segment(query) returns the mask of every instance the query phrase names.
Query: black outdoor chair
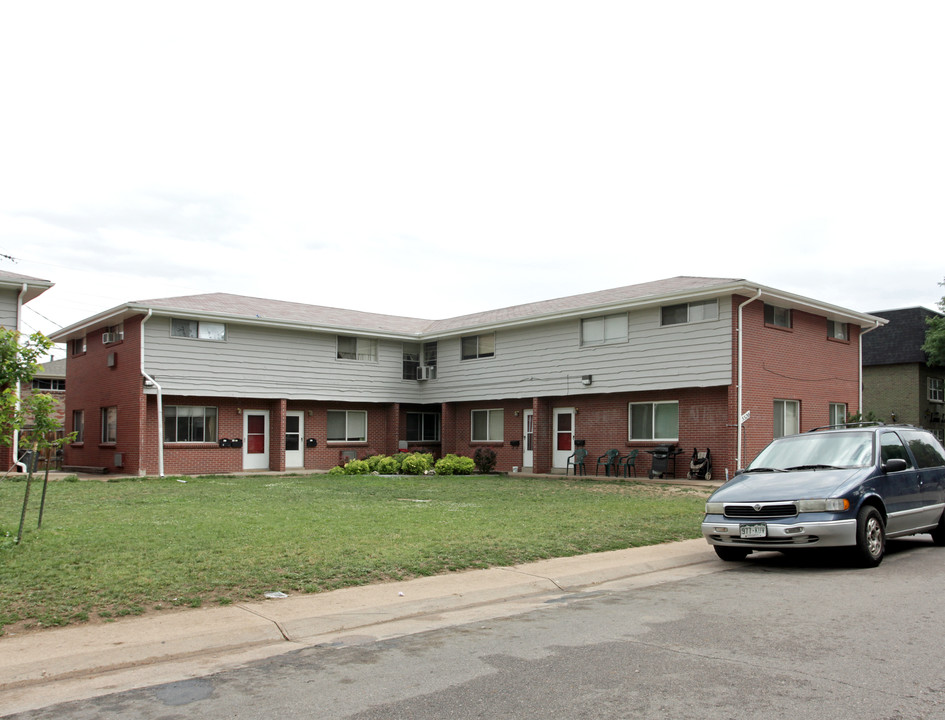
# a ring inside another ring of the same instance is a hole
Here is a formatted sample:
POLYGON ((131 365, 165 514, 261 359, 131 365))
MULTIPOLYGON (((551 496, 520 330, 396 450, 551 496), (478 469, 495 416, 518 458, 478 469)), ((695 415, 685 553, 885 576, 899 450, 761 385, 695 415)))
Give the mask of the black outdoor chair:
POLYGON ((618 461, 618 469, 622 467, 622 476, 627 477, 631 476, 635 477, 635 462, 639 451, 638 449, 634 449, 627 455, 618 461))
POLYGON ((568 473, 572 465, 575 469, 575 475, 586 475, 585 461, 588 451, 584 448, 578 448, 573 454, 568 457, 566 465, 566 476, 568 473))
POLYGON ((620 453, 618 449, 611 449, 597 459, 597 466, 594 473, 599 476, 599 470, 602 465, 604 466, 606 476, 610 476, 612 468, 616 477, 617 473, 617 464, 620 453))

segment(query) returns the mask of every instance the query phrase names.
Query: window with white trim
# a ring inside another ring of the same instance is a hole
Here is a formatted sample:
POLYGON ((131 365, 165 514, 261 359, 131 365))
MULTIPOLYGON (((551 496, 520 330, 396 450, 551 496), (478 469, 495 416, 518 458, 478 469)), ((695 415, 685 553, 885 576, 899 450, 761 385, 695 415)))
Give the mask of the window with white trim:
POLYGON ((671 441, 678 440, 679 430, 679 409, 677 401, 630 403, 628 415, 629 419, 629 439, 633 441, 639 440, 658 441, 671 441))
POLYGON ((942 378, 927 377, 928 399, 929 401, 939 403, 945 402, 945 385, 942 378))
POLYGON ((32 389, 35 391, 46 391, 61 392, 65 391, 65 379, 34 378, 32 381, 32 389))
POLYGON ((191 406, 164 406, 164 442, 171 443, 217 442, 218 413, 216 407, 191 406))
POLYGON ((774 430, 773 437, 776 438, 796 434, 800 432, 799 423, 799 416, 800 412, 799 401, 793 400, 774 400, 774 430))
POLYGON ((461 338, 461 359, 464 360, 493 357, 495 353, 495 333, 489 333, 480 335, 466 336, 461 338))
POLYGON ((844 403, 830 403, 829 408, 829 425, 844 425, 847 421, 847 405, 844 403))
POLYGON ((661 326, 678 324, 699 322, 719 319, 718 299, 698 301, 661 307, 661 326))
POLYGON ((581 319, 581 346, 593 346, 626 342, 628 338, 628 316, 626 312, 612 315, 581 319))
POLYGON ((377 339, 338 335, 337 340, 337 359, 364 361, 377 361, 377 339))
POLYGON ((367 431, 367 411, 354 411, 328 410, 327 415, 327 442, 365 442, 367 431))
POLYGON ((226 323, 190 320, 177 318, 171 318, 171 336, 176 337, 214 341, 226 341, 226 323))
POLYGON ((499 409, 471 410, 471 442, 504 442, 504 409, 499 409))
POLYGON ((849 327, 848 323, 830 320, 827 320, 827 331, 828 338, 833 339, 846 341, 849 340, 849 327))

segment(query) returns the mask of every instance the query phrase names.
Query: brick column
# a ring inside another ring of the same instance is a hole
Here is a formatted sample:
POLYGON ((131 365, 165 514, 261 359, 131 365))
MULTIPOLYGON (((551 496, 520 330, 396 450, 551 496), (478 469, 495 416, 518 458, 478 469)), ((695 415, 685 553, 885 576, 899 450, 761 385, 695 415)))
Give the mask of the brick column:
POLYGON ((554 435, 552 405, 549 400, 542 398, 533 398, 532 407, 534 413, 533 456, 533 473, 550 473, 552 468, 554 435))
POLYGON ((457 449, 455 411, 455 406, 451 403, 443 403, 441 406, 441 456, 451 453, 456 453, 457 449))
POLYGON ((287 400, 283 398, 271 403, 270 436, 270 469, 274 471, 285 471, 286 467, 285 450, 285 438, 286 422, 287 400))

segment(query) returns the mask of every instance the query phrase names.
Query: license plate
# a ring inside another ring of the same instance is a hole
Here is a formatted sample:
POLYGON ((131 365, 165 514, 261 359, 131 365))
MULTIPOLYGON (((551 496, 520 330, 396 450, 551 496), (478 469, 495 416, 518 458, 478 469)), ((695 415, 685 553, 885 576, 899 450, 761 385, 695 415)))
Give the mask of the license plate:
POLYGON ((762 538, 767 537, 767 529, 766 524, 762 523, 756 524, 743 524, 739 526, 740 538, 762 538))

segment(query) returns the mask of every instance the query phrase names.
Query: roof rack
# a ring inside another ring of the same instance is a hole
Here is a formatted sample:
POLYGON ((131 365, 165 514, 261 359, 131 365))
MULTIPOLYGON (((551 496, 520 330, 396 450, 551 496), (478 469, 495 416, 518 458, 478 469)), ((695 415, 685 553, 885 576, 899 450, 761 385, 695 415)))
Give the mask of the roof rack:
POLYGON ((916 426, 906 423, 898 423, 888 424, 881 421, 865 421, 861 422, 844 423, 817 427, 815 427, 805 432, 813 432, 825 430, 841 429, 865 427, 899 427, 912 428, 916 426))

